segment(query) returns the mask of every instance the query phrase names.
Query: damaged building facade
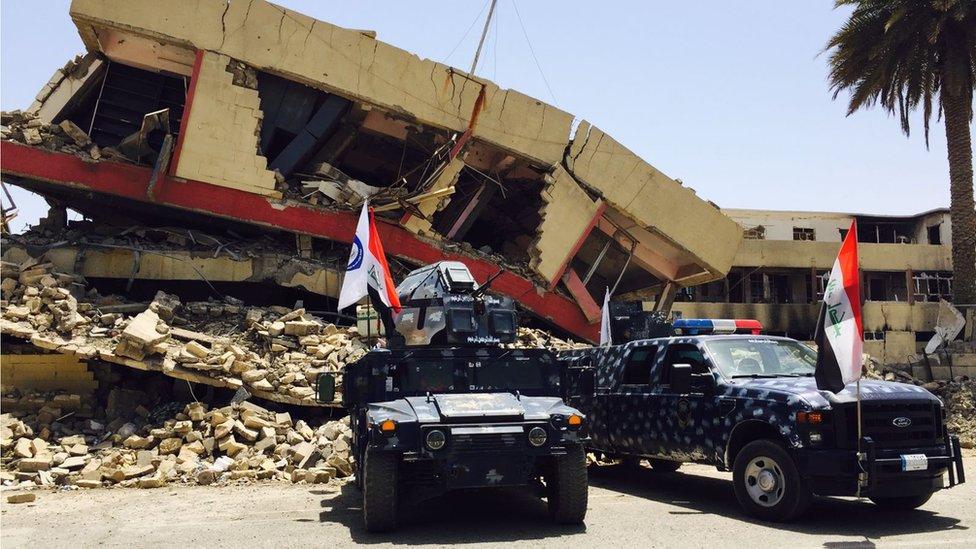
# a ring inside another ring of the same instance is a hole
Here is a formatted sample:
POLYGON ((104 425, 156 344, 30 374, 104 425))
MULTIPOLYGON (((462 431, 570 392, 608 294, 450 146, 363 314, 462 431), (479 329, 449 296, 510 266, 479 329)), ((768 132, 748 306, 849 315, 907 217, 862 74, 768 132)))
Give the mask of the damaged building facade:
POLYGON ((675 312, 686 317, 757 318, 770 333, 812 340, 824 287, 838 249, 853 220, 857 221, 863 299, 864 351, 883 364, 907 364, 919 361, 918 355, 935 332, 941 300, 952 300, 951 225, 947 208, 909 216, 881 216, 836 213, 724 209, 725 213, 743 227, 744 238, 726 278, 680 292, 674 307, 675 312))
MULTIPOLYGON (((395 277, 438 260, 463 260, 480 282, 496 274, 491 291, 514 298, 526 323, 549 331, 521 330, 519 345, 557 347, 599 338, 600 301, 609 287, 619 299, 639 299, 666 313, 682 288, 719 279, 726 273, 742 237, 739 225, 681 183, 666 176, 592 124, 535 99, 378 41, 374 32, 339 28, 263 1, 200 0, 193 11, 159 2, 74 0, 69 12, 88 51, 57 70, 28 108, 3 114, 0 166, 4 182, 40 194, 49 204, 48 216, 22 234, 3 233, 2 314, 4 409, 29 414, 46 436, 76 434, 50 421, 69 409, 52 405, 55 399, 113 401, 113 390, 164 378, 168 384, 154 399, 197 400, 193 387, 217 407, 233 396, 310 414, 338 404, 316 402, 311 383, 320 372, 338 372, 376 342, 355 327, 357 318, 334 310, 359 209, 369 199, 395 277), (83 219, 69 221, 69 210, 81 213, 83 219)), ((149 416, 113 416, 94 406, 95 418, 109 434, 132 422, 151 431, 149 416)), ((5 457, 14 443, 4 430, 5 457)), ((275 475, 292 466, 278 460, 275 475)))
MULTIPOLYGON (((598 333, 599 301, 608 286, 621 297, 647 299, 666 311, 680 288, 722 278, 742 237, 736 224, 712 205, 644 161, 595 126, 540 101, 380 42, 372 32, 344 29, 259 0, 247 2, 201 1, 195 11, 155 3, 75 0, 70 11, 89 53, 57 72, 29 110, 42 123, 82 131, 77 140, 61 135, 69 150, 43 142, 36 126, 3 143, 4 180, 34 191, 99 223, 190 227, 221 235, 230 230, 245 238, 272 233, 281 240, 294 239, 298 254, 323 266, 286 280, 265 260, 268 277, 334 298, 359 204, 367 197, 376 209, 387 253, 408 268, 441 259, 464 260, 479 280, 503 270, 493 288, 514 298, 527 313, 567 334, 594 341, 598 333)), ((84 268, 134 272, 127 259, 119 256, 114 268, 89 259, 84 268)), ((255 265, 235 265, 231 274, 216 266, 217 278, 241 279, 255 265)), ((159 270, 135 268, 135 276, 158 277, 159 270)))

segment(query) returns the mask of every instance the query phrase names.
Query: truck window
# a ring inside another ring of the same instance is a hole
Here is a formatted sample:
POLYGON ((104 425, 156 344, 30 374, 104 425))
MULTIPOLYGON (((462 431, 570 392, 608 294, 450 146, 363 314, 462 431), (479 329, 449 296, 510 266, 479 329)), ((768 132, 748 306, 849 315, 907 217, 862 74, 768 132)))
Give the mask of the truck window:
POLYGON ((621 383, 624 385, 650 385, 650 374, 657 348, 655 347, 641 347, 633 350, 625 366, 621 383))
POLYGON ((670 385, 670 376, 671 370, 674 364, 687 364, 691 365, 693 373, 704 373, 708 368, 705 357, 701 351, 697 346, 689 344, 676 344, 668 347, 660 379, 661 385, 670 385))

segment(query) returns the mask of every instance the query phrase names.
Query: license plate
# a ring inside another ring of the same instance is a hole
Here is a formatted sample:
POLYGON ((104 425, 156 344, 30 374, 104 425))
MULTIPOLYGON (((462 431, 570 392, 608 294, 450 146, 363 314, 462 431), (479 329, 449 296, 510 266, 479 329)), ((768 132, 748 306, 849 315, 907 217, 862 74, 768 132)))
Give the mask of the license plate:
POLYGON ((924 454, 903 454, 901 457, 902 471, 910 471, 927 470, 928 466, 927 456, 924 454))

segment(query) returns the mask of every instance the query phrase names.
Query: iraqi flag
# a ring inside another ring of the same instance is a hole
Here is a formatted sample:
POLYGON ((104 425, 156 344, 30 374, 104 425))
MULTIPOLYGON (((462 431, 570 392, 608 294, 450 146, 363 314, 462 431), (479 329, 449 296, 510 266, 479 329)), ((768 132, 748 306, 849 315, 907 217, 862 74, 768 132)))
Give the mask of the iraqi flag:
POLYGON ((356 303, 372 290, 386 308, 399 312, 401 307, 380 240, 371 208, 364 202, 354 238, 350 256, 339 297, 338 309, 341 310, 356 303))
POLYGON ((861 378, 863 337, 858 266, 856 221, 851 224, 826 285, 815 338, 818 348, 815 376, 818 389, 839 392, 848 384, 861 378))

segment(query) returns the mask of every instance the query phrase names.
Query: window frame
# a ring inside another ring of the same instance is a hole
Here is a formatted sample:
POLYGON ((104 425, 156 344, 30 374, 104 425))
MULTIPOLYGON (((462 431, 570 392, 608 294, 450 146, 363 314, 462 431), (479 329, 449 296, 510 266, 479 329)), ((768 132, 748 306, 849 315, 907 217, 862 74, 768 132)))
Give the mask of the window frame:
POLYGON ((654 368, 662 346, 655 344, 643 345, 633 347, 628 354, 627 359, 622 368, 619 386, 620 388, 627 387, 646 387, 650 388, 654 385, 653 380, 654 368), (648 352, 649 354, 646 360, 647 364, 647 376, 646 383, 628 383, 628 372, 633 362, 634 355, 640 352, 648 352))

